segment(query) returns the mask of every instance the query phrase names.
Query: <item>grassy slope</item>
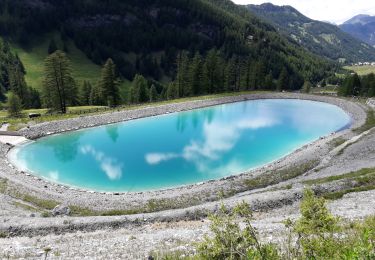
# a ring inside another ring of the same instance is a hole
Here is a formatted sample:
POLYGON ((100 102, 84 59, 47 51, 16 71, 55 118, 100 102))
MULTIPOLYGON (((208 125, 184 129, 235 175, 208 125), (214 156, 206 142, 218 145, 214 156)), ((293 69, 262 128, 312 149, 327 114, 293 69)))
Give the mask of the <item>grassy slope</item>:
POLYGON ((353 71, 360 75, 366 75, 371 73, 375 73, 375 66, 345 66, 347 67, 343 67, 348 70, 353 71))
MULTIPOLYGON (((59 48, 62 48, 61 38, 55 35, 50 35, 50 37, 45 37, 41 40, 33 44, 34 45, 27 49, 21 47, 17 45, 12 46, 13 50, 18 54, 22 61, 26 69, 27 73, 26 78, 27 84, 39 90, 41 89, 43 74, 43 68, 44 60, 48 54, 47 52, 50 39, 54 37, 57 44, 59 48)), ((69 41, 68 44, 68 56, 70 59, 72 64, 73 74, 76 79, 78 84, 81 85, 83 80, 88 80, 92 82, 90 83, 95 83, 98 78, 100 74, 100 66, 95 64, 87 58, 85 54, 76 47, 73 42, 69 41)))

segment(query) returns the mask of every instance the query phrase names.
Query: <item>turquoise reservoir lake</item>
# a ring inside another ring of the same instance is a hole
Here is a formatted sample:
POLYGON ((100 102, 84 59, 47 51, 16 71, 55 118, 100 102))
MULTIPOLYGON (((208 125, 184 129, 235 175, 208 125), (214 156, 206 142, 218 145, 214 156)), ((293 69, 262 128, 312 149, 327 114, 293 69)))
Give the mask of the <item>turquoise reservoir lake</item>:
POLYGON ((339 107, 325 103, 301 100, 270 99, 239 102, 177 113, 146 118, 46 137, 15 148, 9 154, 10 161, 20 168, 50 181, 74 187, 98 191, 125 192, 154 190, 181 186, 220 178, 241 173, 264 165, 278 159, 311 142, 329 134, 349 127, 352 119, 339 107))

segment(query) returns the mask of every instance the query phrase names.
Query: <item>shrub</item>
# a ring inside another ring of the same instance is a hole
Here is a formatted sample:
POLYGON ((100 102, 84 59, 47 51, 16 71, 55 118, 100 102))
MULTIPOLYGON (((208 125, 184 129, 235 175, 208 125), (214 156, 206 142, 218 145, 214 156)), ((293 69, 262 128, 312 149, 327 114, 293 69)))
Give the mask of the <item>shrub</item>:
POLYGON ((197 253, 199 259, 279 259, 277 248, 271 244, 264 244, 260 243, 256 229, 250 224, 253 219, 252 213, 248 204, 243 203, 236 206, 232 212, 228 210, 222 205, 218 213, 209 217, 211 221, 210 229, 213 234, 213 237, 205 236, 204 241, 197 245, 197 253), (235 222, 235 217, 243 217, 245 224, 245 228, 241 229, 239 223, 235 222))

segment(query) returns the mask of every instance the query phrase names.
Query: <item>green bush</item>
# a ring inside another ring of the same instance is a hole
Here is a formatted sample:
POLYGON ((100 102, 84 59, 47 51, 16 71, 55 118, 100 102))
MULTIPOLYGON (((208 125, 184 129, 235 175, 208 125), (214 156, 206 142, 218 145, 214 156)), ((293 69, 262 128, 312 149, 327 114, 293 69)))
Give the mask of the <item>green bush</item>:
MULTIPOLYGON (((205 236, 203 241, 196 244, 196 255, 192 258, 197 259, 235 259, 375 259, 375 217, 371 217, 364 222, 354 222, 349 225, 338 218, 333 216, 327 208, 325 199, 316 197, 312 190, 305 190, 303 199, 300 207, 301 217, 294 222, 290 220, 285 221, 286 228, 289 231, 286 245, 282 246, 268 243, 261 243, 257 232, 251 223, 253 219, 252 213, 248 204, 242 203, 237 206, 231 211, 222 206, 216 214, 210 216, 211 224, 210 226, 211 236, 205 236), (240 222, 244 222, 244 227, 240 226, 240 222)), ((175 259, 173 258, 168 258, 165 255, 165 259, 175 259)))
POLYGON ((213 237, 206 236, 203 241, 197 245, 197 254, 199 259, 275 259, 279 259, 278 251, 275 245, 269 244, 262 244, 259 240, 257 230, 250 224, 253 219, 252 213, 248 204, 242 203, 235 207, 232 212, 227 210, 223 205, 217 214, 210 216, 211 224, 210 229, 213 234, 213 237), (242 217, 245 223, 245 227, 242 229, 237 221, 235 221, 236 217, 242 217))

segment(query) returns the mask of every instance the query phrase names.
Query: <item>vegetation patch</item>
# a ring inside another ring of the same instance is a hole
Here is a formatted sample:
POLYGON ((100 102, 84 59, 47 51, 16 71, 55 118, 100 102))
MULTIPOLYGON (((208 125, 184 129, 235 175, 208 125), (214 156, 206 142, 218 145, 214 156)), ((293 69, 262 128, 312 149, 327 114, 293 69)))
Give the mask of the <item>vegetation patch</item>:
POLYGON ((373 190, 375 189, 375 185, 368 185, 370 186, 358 187, 343 190, 341 191, 328 193, 323 195, 324 198, 327 199, 331 200, 335 200, 343 198, 344 195, 351 193, 358 192, 362 192, 366 191, 373 190))
POLYGON ((375 189, 375 169, 372 168, 368 169, 363 169, 358 171, 336 176, 333 176, 320 179, 312 180, 305 181, 304 184, 311 185, 316 185, 328 183, 336 181, 345 181, 350 184, 351 187, 338 191, 326 193, 322 195, 324 198, 332 200, 339 199, 343 197, 344 195, 349 193, 366 191, 375 189))
POLYGON ((353 131, 357 133, 361 133, 369 130, 375 127, 375 111, 371 109, 370 108, 367 112, 367 115, 365 124, 360 127, 353 130, 353 131))
POLYGON ((25 195, 21 195, 20 198, 21 199, 26 202, 31 203, 31 204, 43 209, 51 210, 55 208, 56 206, 60 204, 59 202, 52 200, 47 200, 41 199, 31 195, 23 194, 25 195))
POLYGON ((2 231, 0 231, 0 238, 7 238, 8 236, 8 234, 6 232, 2 231))
POLYGON ((270 171, 266 172, 266 173, 252 179, 246 180, 244 184, 246 185, 247 189, 255 189, 264 188, 268 186, 274 185, 287 180, 292 179, 301 175, 316 167, 320 162, 317 160, 312 160, 297 166, 286 168, 288 169, 270 171))
POLYGON ((30 205, 24 203, 18 202, 13 202, 13 206, 14 205, 17 207, 24 209, 28 211, 40 211, 39 209, 30 205))
POLYGON ((287 231, 285 242, 279 244, 262 242, 256 229, 252 224, 254 219, 249 205, 243 202, 231 210, 222 206, 218 212, 210 216, 211 223, 210 228, 211 234, 205 236, 203 241, 193 244, 195 251, 189 252, 176 252, 153 254, 156 259, 249 259, 269 259, 273 260, 284 259, 374 259, 375 253, 374 243, 375 239, 375 216, 370 217, 363 221, 357 221, 350 223, 341 220, 331 214, 326 205, 325 199, 316 197, 312 190, 305 190, 303 200, 300 207, 301 217, 295 221, 288 219, 284 222, 287 231))
POLYGON ((8 185, 7 180, 5 179, 1 179, 0 177, 0 193, 5 193, 7 189, 8 185))
POLYGON ((347 139, 340 137, 336 137, 338 138, 335 138, 328 143, 332 148, 335 148, 341 145, 347 141, 347 139))
POLYGON ((367 176, 367 175, 371 176, 375 175, 375 169, 373 168, 367 168, 357 171, 348 173, 340 175, 323 178, 312 180, 308 180, 303 182, 304 184, 311 185, 322 184, 340 180, 347 179, 355 179, 360 177, 367 176))

